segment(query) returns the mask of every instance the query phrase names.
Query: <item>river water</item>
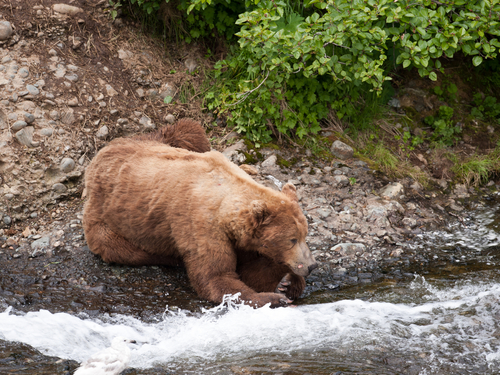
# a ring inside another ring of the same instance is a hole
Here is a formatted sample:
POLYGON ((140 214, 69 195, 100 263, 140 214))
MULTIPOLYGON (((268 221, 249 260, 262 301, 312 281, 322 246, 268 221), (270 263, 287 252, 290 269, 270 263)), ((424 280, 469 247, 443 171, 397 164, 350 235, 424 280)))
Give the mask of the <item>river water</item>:
MULTIPOLYGON (((297 308, 255 309, 235 304, 230 299, 223 305, 198 311, 165 309, 165 314, 148 321, 125 315, 103 315, 90 317, 83 314, 52 313, 45 310, 21 313, 8 309, 0 313, 0 349, 25 344, 24 349, 48 356, 80 362, 108 346, 112 338, 119 335, 138 341, 132 351, 129 374, 367 374, 500 374, 500 206, 498 198, 485 205, 479 204, 474 209, 444 231, 422 235, 413 246, 436 248, 437 257, 450 256, 443 271, 434 269, 407 281, 388 282, 356 287, 341 292, 319 291, 308 297, 297 308)), ((35 374, 32 366, 17 372, 35 374)))

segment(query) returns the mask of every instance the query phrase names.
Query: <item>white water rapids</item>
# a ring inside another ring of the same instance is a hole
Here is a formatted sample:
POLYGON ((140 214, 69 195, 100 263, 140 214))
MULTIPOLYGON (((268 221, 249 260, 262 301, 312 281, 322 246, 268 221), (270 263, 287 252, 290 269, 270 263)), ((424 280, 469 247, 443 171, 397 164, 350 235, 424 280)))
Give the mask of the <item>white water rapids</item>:
MULTIPOLYGON (((482 365, 492 373, 500 372, 500 305, 500 283, 489 281, 487 274, 483 281, 462 281, 450 286, 433 286, 420 277, 408 285, 409 293, 415 296, 415 303, 408 304, 373 301, 347 300, 331 303, 277 309, 263 308, 255 310, 245 306, 236 306, 232 302, 195 314, 188 312, 166 313, 157 323, 146 323, 129 316, 103 316, 98 319, 61 313, 53 314, 45 310, 23 314, 14 314, 8 309, 0 314, 0 339, 25 343, 51 356, 82 361, 108 346, 113 337, 120 336, 136 340, 139 344, 132 351, 130 366, 138 368, 164 367, 177 370, 176 373, 194 372, 211 373, 206 366, 221 361, 232 364, 257 356, 272 354, 286 358, 302 352, 314 357, 315 351, 330 356, 342 356, 346 353, 369 352, 403 354, 406 359, 418 358, 424 370, 420 374, 431 374, 445 366, 468 369, 469 364, 482 365), (456 355, 465 359, 461 362, 455 361, 456 355)), ((385 296, 378 296, 376 300, 395 300, 390 291, 385 296)))

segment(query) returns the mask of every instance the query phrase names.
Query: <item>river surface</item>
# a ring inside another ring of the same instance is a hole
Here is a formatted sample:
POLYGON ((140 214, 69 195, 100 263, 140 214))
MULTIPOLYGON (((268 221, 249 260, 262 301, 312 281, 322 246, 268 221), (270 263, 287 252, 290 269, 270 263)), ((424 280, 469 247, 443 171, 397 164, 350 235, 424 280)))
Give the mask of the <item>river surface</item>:
POLYGON ((132 353, 127 374, 419 374, 499 374, 500 369, 500 205, 498 197, 484 205, 480 204, 445 230, 420 236, 412 246, 436 248, 436 257, 450 257, 442 269, 435 267, 415 275, 412 280, 377 283, 335 291, 324 290, 316 292, 301 301, 298 307, 272 309, 264 307, 256 310, 233 303, 229 297, 225 304, 213 308, 175 309, 165 306, 165 313, 146 320, 131 315, 105 314, 91 317, 83 313, 73 314, 43 310, 22 313, 10 307, 0 313, 0 369, 0 374, 9 372, 27 374, 70 373, 78 364, 109 345, 112 337, 121 336, 137 340, 132 353))

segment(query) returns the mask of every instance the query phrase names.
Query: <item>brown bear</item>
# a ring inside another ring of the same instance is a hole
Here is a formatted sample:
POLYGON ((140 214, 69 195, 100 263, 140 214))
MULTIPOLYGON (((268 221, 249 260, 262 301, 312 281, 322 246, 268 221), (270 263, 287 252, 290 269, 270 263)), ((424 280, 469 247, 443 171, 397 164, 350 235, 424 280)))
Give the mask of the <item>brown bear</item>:
POLYGON ((158 141, 128 138, 114 140, 97 154, 86 170, 85 182, 88 199, 85 205, 83 224, 88 245, 92 252, 101 256, 104 261, 130 265, 185 265, 191 284, 201 297, 219 304, 225 295, 240 293, 240 300, 257 308, 269 303, 274 307, 289 304, 302 293, 305 286, 304 279, 317 265, 306 244, 307 222, 299 206, 295 186, 286 183, 281 192, 262 186, 217 151, 198 153, 171 147, 158 141))

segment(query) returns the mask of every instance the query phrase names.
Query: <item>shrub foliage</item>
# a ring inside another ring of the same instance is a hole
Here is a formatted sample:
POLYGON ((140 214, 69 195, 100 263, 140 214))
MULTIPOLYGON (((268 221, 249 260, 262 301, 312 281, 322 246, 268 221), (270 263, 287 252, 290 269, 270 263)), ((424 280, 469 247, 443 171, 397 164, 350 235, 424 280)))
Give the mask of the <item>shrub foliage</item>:
MULTIPOLYGON (((216 65, 218 83, 207 95, 209 108, 228 114, 229 121, 255 141, 267 141, 274 129, 282 133, 301 136, 319 131, 319 122, 333 109, 339 118, 352 117, 360 105, 365 92, 382 90, 391 70, 397 65, 407 68, 417 68, 420 75, 436 80, 438 71, 442 70, 440 56, 452 58, 458 53, 468 56, 475 67, 487 59, 496 59, 500 45, 500 0, 397 0, 221 0, 181 0, 179 7, 186 11, 186 17, 193 19, 204 17, 204 31, 192 33, 193 37, 207 35, 214 30, 227 36, 232 21, 238 28, 234 29, 237 43, 228 57, 216 65), (223 22, 215 22, 220 11, 224 11, 223 22)), ((131 0, 152 8, 145 0, 131 0)))

